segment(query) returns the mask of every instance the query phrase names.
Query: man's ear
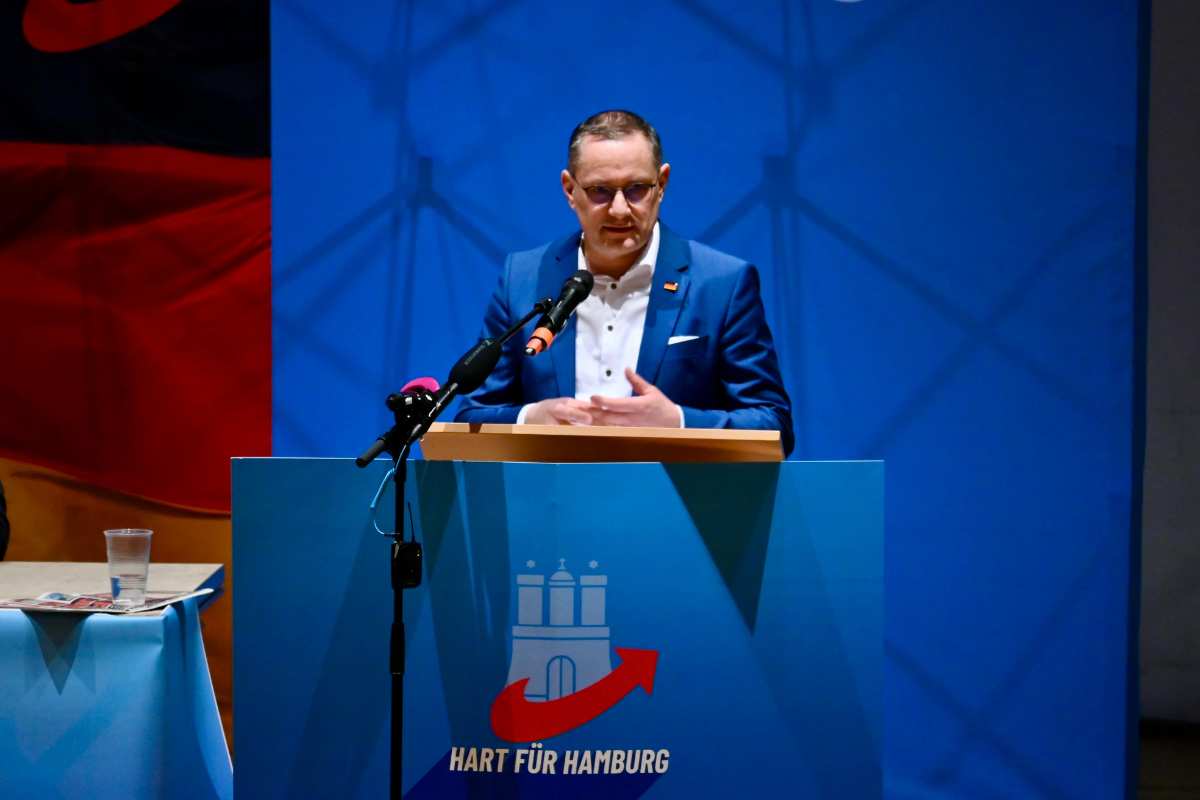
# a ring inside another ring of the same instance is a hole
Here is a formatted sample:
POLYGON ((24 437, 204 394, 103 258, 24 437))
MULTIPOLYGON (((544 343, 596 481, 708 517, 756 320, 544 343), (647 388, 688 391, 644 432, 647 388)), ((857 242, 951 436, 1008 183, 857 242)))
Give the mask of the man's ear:
POLYGON ((671 169, 669 163, 664 163, 659 169, 658 175, 659 189, 660 195, 665 192, 666 187, 668 183, 671 169))
POLYGON ((564 194, 569 205, 573 210, 577 211, 575 200, 573 193, 575 186, 575 182, 569 171, 565 169, 561 173, 560 178, 564 194))

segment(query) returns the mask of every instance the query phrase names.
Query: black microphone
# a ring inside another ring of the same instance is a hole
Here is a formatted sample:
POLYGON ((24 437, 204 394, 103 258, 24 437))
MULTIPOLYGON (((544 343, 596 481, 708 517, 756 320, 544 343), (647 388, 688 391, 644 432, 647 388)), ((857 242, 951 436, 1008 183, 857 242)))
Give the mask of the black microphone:
POLYGON ((494 338, 486 338, 481 340, 464 354, 455 364, 450 371, 445 389, 453 385, 455 393, 469 393, 480 387, 495 368, 501 356, 502 350, 502 341, 494 338))
POLYGON ((534 332, 526 345, 525 355, 534 356, 550 347, 555 337, 562 331, 571 315, 575 310, 591 293, 594 283, 594 276, 586 270, 578 270, 564 282, 560 295, 553 305, 538 321, 534 332))

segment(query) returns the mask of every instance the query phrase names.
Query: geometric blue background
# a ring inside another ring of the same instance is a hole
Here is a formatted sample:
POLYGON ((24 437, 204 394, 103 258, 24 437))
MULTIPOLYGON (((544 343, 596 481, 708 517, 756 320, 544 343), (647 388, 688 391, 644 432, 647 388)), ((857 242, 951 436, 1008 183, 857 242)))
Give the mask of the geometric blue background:
POLYGON ((884 458, 888 463, 885 781, 895 797, 1120 796, 1130 775, 1124 753, 1130 730, 1131 495, 1138 382, 1136 207, 1140 11, 1137 0, 985 3, 806 0, 731 7, 708 0, 647 0, 586 5, 513 0, 433 4, 366 0, 338 8, 310 0, 272 2, 274 226, 274 454, 354 455, 387 425, 380 398, 416 374, 439 377, 473 341, 505 252, 541 244, 575 226, 557 182, 573 124, 601 107, 631 107, 657 125, 674 172, 661 215, 679 232, 755 262, 762 268, 765 303, 794 407, 799 459, 884 458), (1085 656, 1091 669, 1065 669, 1085 656))

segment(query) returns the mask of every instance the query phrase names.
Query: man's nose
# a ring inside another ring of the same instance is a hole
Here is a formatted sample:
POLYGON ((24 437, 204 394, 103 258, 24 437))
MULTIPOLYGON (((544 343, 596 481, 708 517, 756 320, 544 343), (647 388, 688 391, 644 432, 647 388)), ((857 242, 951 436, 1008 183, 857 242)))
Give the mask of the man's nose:
POLYGON ((609 210, 611 215, 618 217, 627 216, 630 211, 630 207, 625 197, 623 190, 618 189, 611 202, 609 210))

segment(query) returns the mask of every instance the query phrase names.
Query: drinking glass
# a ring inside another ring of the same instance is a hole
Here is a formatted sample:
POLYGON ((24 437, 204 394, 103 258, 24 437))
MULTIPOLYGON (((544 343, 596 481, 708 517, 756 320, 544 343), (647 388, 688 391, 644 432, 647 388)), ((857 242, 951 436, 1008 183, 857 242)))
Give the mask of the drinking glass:
POLYGON ((144 605, 147 580, 152 530, 124 528, 104 530, 112 595, 116 608, 129 608, 144 605))

